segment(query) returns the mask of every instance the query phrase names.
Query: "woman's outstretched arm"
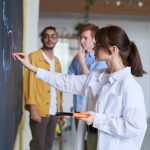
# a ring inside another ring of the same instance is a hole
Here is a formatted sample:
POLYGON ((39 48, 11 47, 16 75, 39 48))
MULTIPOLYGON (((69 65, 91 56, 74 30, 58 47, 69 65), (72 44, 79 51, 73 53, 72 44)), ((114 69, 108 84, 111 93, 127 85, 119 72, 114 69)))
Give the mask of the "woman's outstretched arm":
POLYGON ((59 91, 67 92, 73 94, 80 95, 84 95, 85 91, 85 83, 87 82, 88 76, 89 75, 77 75, 79 76, 71 75, 65 75, 61 73, 59 73, 48 71, 44 69, 40 68, 38 68, 30 64, 28 56, 23 53, 14 53, 13 56, 14 58, 19 60, 25 67, 32 71, 36 73, 36 77, 41 80, 49 84, 55 88, 61 90, 59 91))
POLYGON ((32 71, 36 73, 38 68, 30 64, 29 58, 28 55, 27 55, 23 53, 12 53, 13 58, 16 60, 17 59, 27 68, 32 71))

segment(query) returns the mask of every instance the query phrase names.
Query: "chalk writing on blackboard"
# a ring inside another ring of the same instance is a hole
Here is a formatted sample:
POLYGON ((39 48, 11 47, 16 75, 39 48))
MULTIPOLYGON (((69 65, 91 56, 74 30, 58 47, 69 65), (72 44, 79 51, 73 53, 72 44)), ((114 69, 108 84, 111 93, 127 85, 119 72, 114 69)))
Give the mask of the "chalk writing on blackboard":
POLYGON ((1 68, 2 66, 2 71, 4 71, 5 75, 4 77, 6 82, 7 82, 8 78, 8 74, 11 68, 11 53, 17 49, 15 45, 13 34, 13 25, 11 25, 10 21, 8 16, 9 16, 8 12, 7 8, 8 9, 6 4, 8 3, 4 0, 3 3, 3 22, 6 33, 7 37, 6 35, 7 45, 3 45, 2 52, 2 62, 1 66, 2 64, 1 68))
POLYGON ((6 61, 6 57, 5 54, 6 56, 5 49, 3 49, 2 52, 3 53, 2 58, 2 70, 4 71, 5 75, 5 82, 7 82, 8 78, 8 74, 11 67, 11 61, 7 60, 6 61))
POLYGON ((22 13, 23 12, 22 7, 23 0, 0 0, 0 30, 1 34, 0 39, 0 109, 1 113, 0 118, 1 119, 0 124, 0 150, 13 150, 14 148, 17 133, 19 124, 21 119, 22 105, 22 100, 21 102, 22 94, 22 90, 21 86, 22 78, 22 71, 20 67, 18 67, 18 63, 14 62, 12 57, 11 56, 12 52, 22 49, 22 22, 23 18, 22 13), (7 140, 7 145, 6 143, 7 140))
POLYGON ((7 28, 7 33, 9 33, 7 34, 12 33, 12 27, 9 22, 9 20, 6 13, 6 3, 7 2, 3 1, 3 22, 6 28, 7 28))

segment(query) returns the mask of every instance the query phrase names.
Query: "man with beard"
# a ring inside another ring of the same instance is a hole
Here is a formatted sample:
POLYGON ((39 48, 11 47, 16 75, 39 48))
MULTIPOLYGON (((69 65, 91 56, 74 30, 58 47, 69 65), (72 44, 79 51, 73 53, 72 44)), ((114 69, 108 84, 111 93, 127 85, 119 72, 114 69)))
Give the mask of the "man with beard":
MULTIPOLYGON (((30 115, 30 127, 32 136, 32 140, 30 142, 30 150, 51 150, 55 132, 56 123, 57 121, 55 115, 57 111, 62 111, 62 93, 54 88, 45 83, 40 80, 36 79, 35 74, 30 71, 29 72, 26 68, 24 76, 23 96, 25 103, 25 108, 29 111, 30 115)), ((61 72, 61 66, 59 60, 53 53, 53 49, 58 41, 57 37, 57 33, 55 27, 49 26, 51 27, 47 27, 41 32, 40 37, 41 35, 41 41, 43 45, 42 48, 30 54, 29 57, 31 64, 44 69, 49 70, 56 72, 61 72)))

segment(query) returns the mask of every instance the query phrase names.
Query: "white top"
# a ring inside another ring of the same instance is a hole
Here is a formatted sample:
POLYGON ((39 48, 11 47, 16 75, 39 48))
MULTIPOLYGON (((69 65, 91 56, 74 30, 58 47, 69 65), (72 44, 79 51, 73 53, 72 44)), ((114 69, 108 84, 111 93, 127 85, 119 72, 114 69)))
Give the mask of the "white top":
MULTIPOLYGON (((131 67, 127 67, 112 74, 107 74, 107 70, 102 70, 95 72, 93 72, 88 75, 80 75, 76 76, 72 75, 64 75, 59 73, 49 72, 42 69, 38 69, 37 74, 37 78, 38 78, 52 85, 62 91, 63 91, 78 95, 85 95, 86 99, 83 104, 82 111, 89 110, 96 110, 96 116, 94 120, 93 127, 97 128, 100 135, 98 139, 98 143, 97 150, 140 150, 147 126, 146 118, 146 114, 143 93, 141 88, 134 78, 131 73, 131 67)), ((78 126, 77 137, 76 150, 83 150, 84 128, 84 124, 81 120, 78 126)))
MULTIPOLYGON (((50 104, 49 111, 50 115, 55 115, 57 111, 57 106, 56 93, 56 89, 51 86, 51 91, 50 104)), ((43 55, 43 56, 47 62, 48 62, 50 66, 50 70, 53 72, 55 72, 55 63, 54 59, 52 59, 48 58, 44 52, 42 51, 41 51, 43 55)))

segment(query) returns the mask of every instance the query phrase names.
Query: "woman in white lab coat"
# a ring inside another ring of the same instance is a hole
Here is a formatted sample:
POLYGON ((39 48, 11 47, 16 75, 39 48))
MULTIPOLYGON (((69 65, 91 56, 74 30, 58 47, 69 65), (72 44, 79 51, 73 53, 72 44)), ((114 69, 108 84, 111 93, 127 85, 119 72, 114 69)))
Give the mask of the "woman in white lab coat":
POLYGON ((89 112, 85 112, 90 116, 88 118, 84 118, 79 122, 77 137, 76 150, 83 150, 84 128, 84 122, 98 129, 98 141, 97 150, 140 150, 147 126, 146 119, 146 115, 143 92, 140 86, 133 77, 141 77, 145 72, 143 69, 140 57, 138 50, 136 46, 128 37, 124 30, 117 26, 107 26, 102 28, 98 31, 96 35, 95 52, 95 59, 98 61, 107 61, 108 69, 99 70, 94 72, 92 72, 88 75, 81 75, 77 76, 71 75, 65 75, 58 73, 51 72, 40 68, 37 68, 29 63, 28 56, 24 54, 20 53, 14 54, 14 57, 21 61, 24 65, 32 71, 36 73, 36 77, 62 91, 72 93, 78 95, 84 95, 86 99, 83 104, 82 109, 83 112, 87 111, 89 112))

